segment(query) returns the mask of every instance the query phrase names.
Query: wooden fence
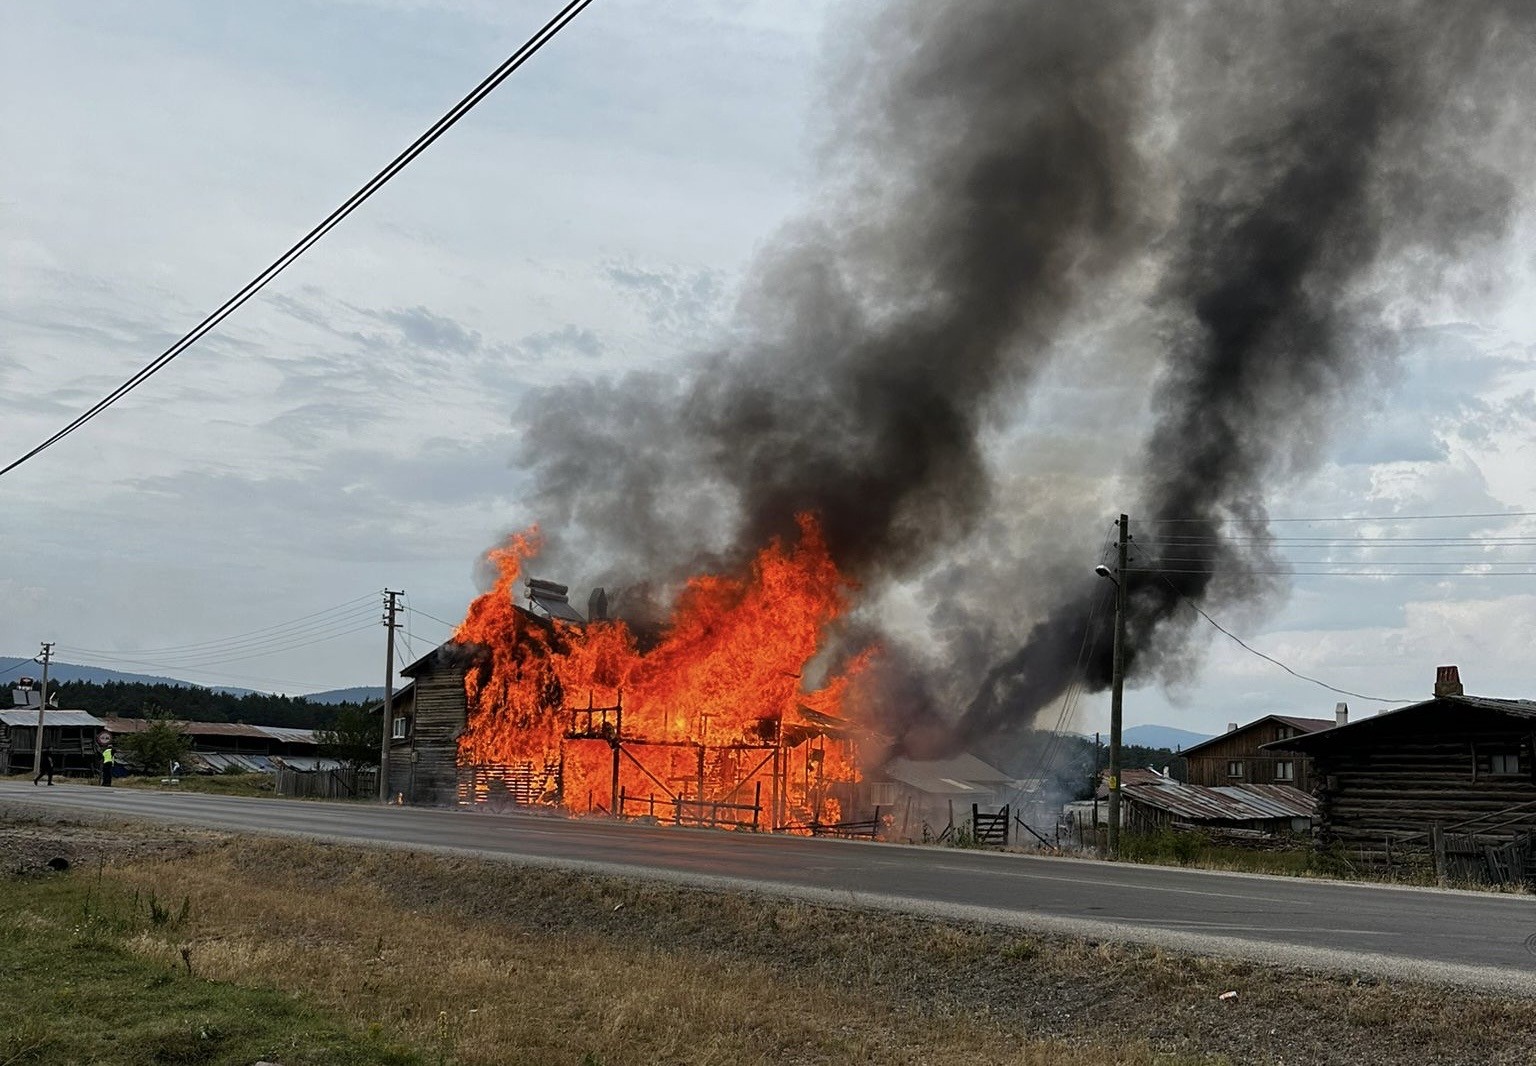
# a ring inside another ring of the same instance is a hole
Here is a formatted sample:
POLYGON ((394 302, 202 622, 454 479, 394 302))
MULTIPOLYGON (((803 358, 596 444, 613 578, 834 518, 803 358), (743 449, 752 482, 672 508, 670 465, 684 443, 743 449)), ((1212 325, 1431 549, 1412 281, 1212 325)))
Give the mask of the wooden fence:
POLYGON ((340 769, 309 771, 296 771, 280 764, 276 773, 275 792, 281 796, 297 798, 340 799, 369 799, 377 796, 378 780, 376 768, 364 768, 360 770, 340 769))
POLYGON ((1443 882, 1478 882, 1492 884, 1529 884, 1536 879, 1536 833, 1524 833, 1511 840, 1491 840, 1473 835, 1444 831, 1437 826, 1432 830, 1431 839, 1437 877, 1443 882))

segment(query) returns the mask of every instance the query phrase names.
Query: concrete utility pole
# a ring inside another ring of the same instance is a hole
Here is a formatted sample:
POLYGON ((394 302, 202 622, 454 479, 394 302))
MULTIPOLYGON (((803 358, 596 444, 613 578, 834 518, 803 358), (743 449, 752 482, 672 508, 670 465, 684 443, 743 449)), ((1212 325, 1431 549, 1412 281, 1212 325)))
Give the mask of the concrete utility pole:
POLYGON ((385 597, 383 623, 387 631, 384 700, 381 710, 380 762, 378 774, 378 797, 383 804, 389 801, 388 768, 393 719, 394 635, 398 625, 396 618, 397 610, 397 599, 404 592, 385 589, 382 593, 385 597))
POLYGON ((1116 860, 1120 857, 1121 813, 1121 756, 1123 713, 1123 699, 1128 577, 1129 522, 1128 515, 1120 514, 1118 524, 1118 551, 1117 555, 1115 620, 1112 667, 1112 695, 1109 749, 1109 790, 1108 805, 1110 858, 1116 860))
POLYGON ((44 744, 44 721, 48 700, 48 674, 54 642, 41 642, 41 657, 37 660, 42 664, 41 697, 38 713, 33 772, 35 776, 41 773, 44 744))

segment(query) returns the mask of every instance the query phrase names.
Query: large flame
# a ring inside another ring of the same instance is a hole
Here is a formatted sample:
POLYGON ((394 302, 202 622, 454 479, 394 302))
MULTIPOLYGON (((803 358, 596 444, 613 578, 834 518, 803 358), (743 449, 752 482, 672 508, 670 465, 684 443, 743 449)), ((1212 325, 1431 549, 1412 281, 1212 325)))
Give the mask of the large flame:
POLYGON ((849 716, 849 684, 866 669, 875 651, 866 649, 811 690, 802 681, 833 623, 847 611, 854 586, 833 564, 816 520, 802 514, 797 544, 773 541, 760 551, 744 576, 702 575, 688 580, 658 641, 645 647, 625 621, 593 621, 583 626, 545 618, 515 606, 518 582, 541 545, 537 529, 512 537, 489 557, 499 571, 494 587, 473 602, 454 639, 472 648, 478 666, 467 674, 468 723, 459 745, 460 766, 516 772, 540 799, 576 811, 622 809, 622 813, 713 824, 752 824, 762 828, 837 822, 858 773, 857 738, 863 733, 849 716))

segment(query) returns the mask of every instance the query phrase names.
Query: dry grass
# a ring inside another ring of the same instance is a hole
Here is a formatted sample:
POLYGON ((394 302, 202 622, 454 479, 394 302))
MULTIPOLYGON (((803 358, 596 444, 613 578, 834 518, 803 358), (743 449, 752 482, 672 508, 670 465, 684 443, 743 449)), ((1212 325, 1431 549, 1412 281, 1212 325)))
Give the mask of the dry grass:
MULTIPOLYGON (((183 930, 144 930, 130 946, 167 967, 180 966, 184 947, 198 976, 301 993, 322 1008, 458 1062, 743 1064, 748 1063, 878 1063, 1141 1064, 1208 1061, 1154 1055, 1142 1041, 1095 1041, 1089 1046, 1022 1038, 976 1010, 918 1011, 821 979, 813 971, 795 979, 764 963, 640 945, 613 936, 597 922, 589 933, 554 927, 545 932, 501 925, 440 897, 441 886, 422 880, 414 909, 394 899, 368 853, 303 845, 225 845, 190 862, 138 863, 114 871, 113 878, 143 893, 190 899, 190 919, 183 930)), ((812 907, 773 907, 772 924, 786 939, 795 940, 797 922, 813 922, 812 907)), ((937 929, 934 950, 942 956, 963 957, 974 949, 965 939, 937 929)), ((561 886, 590 902, 595 883, 561 886)), ((405 857, 413 869, 440 861, 405 857)), ((622 923, 622 900, 606 912, 622 923)))
MULTIPOLYGON (((1531 1001, 1390 982, 1313 974, 1141 947, 864 912, 472 860, 254 838, 217 837, 163 848, 149 827, 138 844, 119 826, 107 841, 105 880, 125 896, 189 902, 186 922, 139 927, 125 945, 156 972, 187 966, 224 987, 269 989, 361 1031, 408 1044, 427 1062, 608 1065, 635 1063, 1018 1063, 1105 1064, 1394 1062, 1394 1066, 1536 1062, 1536 1030, 1531 1001)), ((45 827, 28 825, 19 839, 25 844, 45 827)), ((91 853, 83 836, 73 844, 81 857, 91 853)))

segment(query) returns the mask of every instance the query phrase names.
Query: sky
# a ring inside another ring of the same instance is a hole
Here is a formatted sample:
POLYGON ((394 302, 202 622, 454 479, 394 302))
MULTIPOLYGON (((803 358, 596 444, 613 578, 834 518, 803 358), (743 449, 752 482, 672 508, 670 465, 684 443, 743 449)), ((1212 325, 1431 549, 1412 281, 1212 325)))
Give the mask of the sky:
MULTIPOLYGON (((31 655, 47 639, 65 661, 294 694, 383 680, 379 589, 406 590, 400 658, 419 656, 446 636, 476 591, 480 554, 538 516, 521 504, 519 404, 539 387, 672 366, 728 334, 745 274, 779 229, 816 207, 827 79, 849 20, 869 16, 876 4, 809 0, 701 0, 685 5, 601 0, 428 152, 229 321, 105 415, 0 481, 0 655, 31 655)), ((0 9, 0 390, 0 459, 20 455, 147 362, 329 211, 512 51, 556 6, 542 0, 283 0, 259 5, 83 0, 0 9)), ((1276 523, 1298 570, 1324 555, 1307 537, 1390 537, 1398 543, 1327 547, 1336 570, 1403 560, 1389 575, 1289 577, 1265 600, 1215 617, 1249 644, 1297 671, 1368 697, 1427 698, 1437 664, 1458 663, 1471 693, 1536 698, 1527 663, 1536 624, 1536 576, 1454 576, 1466 561, 1536 561, 1536 545, 1416 545, 1401 538, 1535 536, 1536 486, 1536 320, 1529 220, 1519 227, 1497 284, 1418 308, 1395 324, 1406 353, 1391 377, 1370 383, 1322 447, 1321 463, 1273 489, 1271 513, 1284 519, 1499 513, 1501 518, 1276 523)), ((1185 673, 1129 692, 1125 718, 1208 732, 1270 712, 1329 717, 1338 699, 1366 714, 1388 704, 1343 696, 1292 676, 1201 623, 1185 673)), ((1052 416, 1084 400, 1084 380, 1063 374, 1020 412, 1021 438, 1039 455, 1072 445, 1052 416)), ((1109 475, 1092 485, 1110 521, 1126 488, 1109 475)), ((1084 699, 1075 728, 1104 728, 1106 699, 1084 699)), ((1117 404, 1144 400, 1145 380, 1120 383, 1117 404)), ((1089 568, 1103 531, 1082 533, 1089 568)))

